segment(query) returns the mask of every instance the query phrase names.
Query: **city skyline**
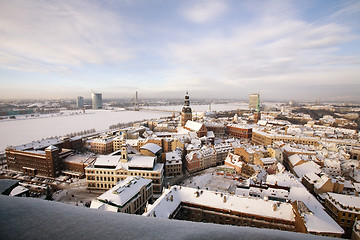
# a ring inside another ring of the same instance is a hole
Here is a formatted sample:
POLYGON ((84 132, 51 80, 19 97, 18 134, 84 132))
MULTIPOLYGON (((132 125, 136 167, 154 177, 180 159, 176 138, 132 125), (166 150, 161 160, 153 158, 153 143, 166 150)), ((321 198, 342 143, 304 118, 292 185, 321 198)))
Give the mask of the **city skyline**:
POLYGON ((58 2, 36 1, 4 1, 0 10, 0 81, 2 86, 0 93, 2 99, 29 98, 75 98, 79 96, 89 97, 93 88, 102 93, 105 98, 131 98, 137 90, 143 98, 160 97, 182 98, 185 91, 190 90, 192 98, 233 98, 246 99, 250 93, 259 92, 263 99, 360 101, 360 52, 359 48, 360 24, 360 1, 190 1, 172 2, 136 1, 64 1, 58 2))

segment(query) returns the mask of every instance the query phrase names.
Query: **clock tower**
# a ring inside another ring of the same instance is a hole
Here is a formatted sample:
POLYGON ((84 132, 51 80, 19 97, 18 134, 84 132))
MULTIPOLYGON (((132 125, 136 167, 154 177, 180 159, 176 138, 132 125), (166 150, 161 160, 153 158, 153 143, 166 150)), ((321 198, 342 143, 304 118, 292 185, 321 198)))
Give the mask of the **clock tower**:
POLYGON ((192 109, 190 107, 190 102, 188 92, 186 92, 184 103, 184 105, 182 109, 181 116, 181 126, 183 127, 185 126, 187 121, 190 120, 192 120, 192 109))

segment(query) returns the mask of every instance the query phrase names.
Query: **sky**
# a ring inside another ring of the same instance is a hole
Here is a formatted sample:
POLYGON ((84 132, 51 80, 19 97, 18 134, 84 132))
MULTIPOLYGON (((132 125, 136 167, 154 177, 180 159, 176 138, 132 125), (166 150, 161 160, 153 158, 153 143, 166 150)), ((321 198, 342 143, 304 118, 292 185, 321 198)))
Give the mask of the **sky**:
POLYGON ((106 1, 76 0, 2 0, 0 10, 0 99, 16 99, 75 98, 79 95, 90 99, 92 91, 101 92, 104 98, 131 98, 138 92, 140 98, 182 98, 188 89, 191 98, 224 98, 247 99, 250 93, 259 93, 263 100, 303 100, 360 101, 360 1, 322 0, 248 0, 168 0, 110 0, 106 1))

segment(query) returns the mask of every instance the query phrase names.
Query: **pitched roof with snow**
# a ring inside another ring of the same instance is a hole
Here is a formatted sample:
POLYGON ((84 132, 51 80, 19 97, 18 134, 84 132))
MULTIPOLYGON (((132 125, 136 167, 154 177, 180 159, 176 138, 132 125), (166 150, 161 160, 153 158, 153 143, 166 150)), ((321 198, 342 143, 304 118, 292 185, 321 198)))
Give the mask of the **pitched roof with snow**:
POLYGON ((158 153, 158 152, 163 149, 158 145, 153 143, 148 143, 146 144, 139 149, 144 149, 149 151, 153 153, 154 154, 158 153))
POLYGON ((185 126, 185 128, 191 129, 189 130, 193 131, 197 131, 195 132, 199 131, 204 124, 202 123, 192 121, 188 120, 185 126))
POLYGON ((321 172, 321 167, 312 161, 309 161, 305 163, 294 167, 294 171, 298 177, 302 177, 306 174, 312 172, 318 174, 321 172))
POLYGON ((125 180, 118 182, 118 184, 98 197, 97 199, 103 202, 106 202, 117 205, 118 207, 122 207, 128 203, 140 190, 143 187, 151 184, 153 180, 137 177, 127 177, 125 180))
POLYGON ((357 214, 359 214, 358 213, 360 209, 360 197, 349 195, 348 195, 333 193, 328 192, 326 198, 331 202, 335 202, 335 206, 341 209, 343 209, 347 211, 352 211, 357 214), (356 209, 357 211, 354 210, 356 209))

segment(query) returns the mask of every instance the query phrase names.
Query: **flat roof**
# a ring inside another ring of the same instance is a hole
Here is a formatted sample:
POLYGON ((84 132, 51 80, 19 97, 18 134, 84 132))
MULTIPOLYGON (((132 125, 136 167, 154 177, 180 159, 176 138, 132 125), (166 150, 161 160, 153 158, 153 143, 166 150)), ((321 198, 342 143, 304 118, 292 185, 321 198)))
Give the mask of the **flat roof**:
POLYGON ((172 214, 182 202, 192 203, 194 204, 212 207, 220 209, 230 210, 244 213, 289 221, 295 221, 295 216, 293 212, 293 208, 291 204, 268 200, 256 199, 234 195, 226 194, 205 190, 200 190, 192 188, 179 186, 174 186, 165 191, 159 199, 152 205, 147 213, 143 214, 145 216, 153 216, 155 211, 156 217, 168 218, 170 214, 172 214), (168 200, 172 194, 173 201, 168 200), (278 206, 274 209, 274 204, 278 206), (200 195, 197 197, 197 192, 200 195), (224 197, 226 200, 224 203, 224 197))
POLYGON ((76 163, 83 163, 90 164, 97 159, 95 155, 83 155, 75 154, 77 155, 72 155, 65 158, 64 161, 76 163))
POLYGON ((141 188, 145 186, 146 186, 152 182, 152 180, 139 177, 127 177, 124 181, 119 181, 117 185, 112 188, 104 193, 97 198, 98 200, 107 201, 116 205, 120 207, 124 206, 127 202, 137 194, 138 194, 141 188))

